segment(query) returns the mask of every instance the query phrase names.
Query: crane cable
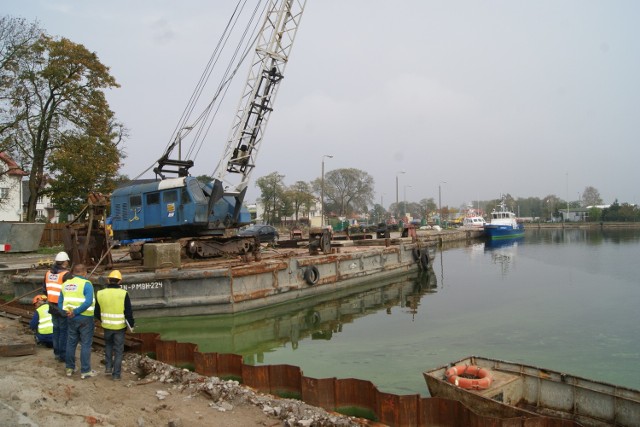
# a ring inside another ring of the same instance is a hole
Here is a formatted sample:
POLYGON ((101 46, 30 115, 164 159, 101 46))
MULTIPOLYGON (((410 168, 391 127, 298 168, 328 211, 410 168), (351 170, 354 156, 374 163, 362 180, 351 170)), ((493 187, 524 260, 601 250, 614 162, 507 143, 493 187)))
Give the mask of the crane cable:
POLYGON ((256 17, 263 15, 258 13, 260 4, 257 4, 253 11, 251 19, 245 29, 225 73, 212 102, 206 107, 204 112, 198 117, 198 121, 202 120, 202 125, 198 130, 194 142, 187 153, 194 158, 198 155, 204 143, 205 138, 210 130, 229 89, 231 82, 253 49, 257 41, 258 36, 257 32, 259 21, 253 24, 256 17), (241 55, 232 71, 231 65, 241 51, 240 46, 247 37, 250 31, 251 34, 246 43, 241 55), (217 104, 215 110, 213 108, 215 102, 222 93, 220 100, 217 104), (208 125, 205 128, 207 121, 208 125))
MULTIPOLYGON (((239 0, 223 31, 209 60, 174 130, 170 139, 165 148, 165 153, 170 152, 176 144, 177 139, 187 135, 198 126, 196 135, 187 152, 186 158, 195 157, 199 153, 208 132, 211 127, 228 90, 229 85, 254 45, 257 38, 257 24, 253 24, 263 0, 258 1, 252 13, 250 21, 246 26, 223 75, 212 100, 200 115, 196 118, 191 126, 186 125, 201 95, 213 72, 246 4, 247 0, 239 0), (251 32, 251 36, 245 47, 240 59, 231 72, 233 61, 237 58, 243 44, 249 32, 251 32), (214 106, 219 99, 213 116, 209 119, 214 106), (207 120, 209 124, 204 130, 207 120), (184 135, 179 134, 185 129, 184 135)), ((155 162, 133 179, 136 180, 154 168, 155 162)))
POLYGON ((214 50, 194 90, 178 122, 170 140, 170 144, 178 135, 178 132, 186 127, 187 121, 194 109, 219 59, 221 54, 225 47, 241 13, 247 0, 239 0, 214 50))

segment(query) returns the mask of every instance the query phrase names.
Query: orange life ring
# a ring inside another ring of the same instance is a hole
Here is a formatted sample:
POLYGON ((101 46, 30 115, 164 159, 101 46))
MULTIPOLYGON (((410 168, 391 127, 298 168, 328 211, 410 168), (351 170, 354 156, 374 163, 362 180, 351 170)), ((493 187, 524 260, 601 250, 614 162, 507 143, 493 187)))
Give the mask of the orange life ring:
POLYGON ((471 389, 480 390, 489 388, 491 386, 493 379, 492 375, 489 369, 479 367, 472 365, 458 365, 450 368, 445 372, 445 376, 448 382, 464 389, 471 389), (463 377, 462 375, 476 377, 472 378, 463 377))

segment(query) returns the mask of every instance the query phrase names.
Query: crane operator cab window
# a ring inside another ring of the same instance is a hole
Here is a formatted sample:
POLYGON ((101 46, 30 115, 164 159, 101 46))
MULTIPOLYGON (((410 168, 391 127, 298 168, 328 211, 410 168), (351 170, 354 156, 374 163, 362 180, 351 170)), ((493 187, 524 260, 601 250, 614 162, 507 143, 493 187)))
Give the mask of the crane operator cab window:
POLYGON ((184 186, 181 190, 181 204, 187 204, 191 202, 191 198, 188 191, 184 186))
POLYGON ((199 182, 196 180, 190 180, 188 183, 188 190, 194 202, 199 203, 207 203, 207 200, 201 187, 199 182))
MULTIPOLYGON (((129 197, 129 207, 130 205, 129 214, 129 221, 134 221, 139 219, 138 216, 142 208, 142 199, 141 195, 134 195, 129 197)), ((126 214, 126 206, 123 206, 123 211, 124 209, 126 214)))

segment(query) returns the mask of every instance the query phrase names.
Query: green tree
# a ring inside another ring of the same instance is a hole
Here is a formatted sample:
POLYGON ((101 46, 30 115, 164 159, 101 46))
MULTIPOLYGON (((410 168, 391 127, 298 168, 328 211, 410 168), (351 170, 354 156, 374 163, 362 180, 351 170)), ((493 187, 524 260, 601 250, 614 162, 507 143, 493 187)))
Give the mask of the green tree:
MULTIPOLYGON (((87 195, 93 190, 105 194, 110 194, 116 187, 118 180, 119 159, 122 155, 118 153, 118 146, 110 140, 101 141, 89 136, 74 136, 65 136, 63 143, 59 148, 52 153, 50 160, 50 170, 56 177, 50 180, 50 186, 45 189, 51 196, 54 204, 59 210, 62 218, 66 218, 70 214, 76 214, 86 202, 87 195)), ((114 133, 120 133, 121 129, 114 129, 114 133)))
POLYGON ((204 185, 210 183, 212 180, 211 176, 207 175, 199 175, 195 177, 200 183, 204 185))
POLYGON ((283 180, 285 176, 281 175, 276 172, 272 172, 271 174, 261 177, 256 180, 256 186, 260 189, 261 193, 259 199, 264 207, 264 211, 263 220, 269 224, 275 224, 279 223, 279 215, 281 208, 284 204, 285 191, 286 189, 283 180))
POLYGON ((553 218, 558 217, 558 209, 561 208, 561 200, 555 195, 548 195, 542 199, 542 211, 544 214, 540 216, 548 219, 553 221, 553 218))
POLYGON ((640 211, 637 206, 627 203, 619 203, 617 199, 607 208, 603 209, 602 214, 602 220, 606 221, 610 221, 629 222, 636 221, 640 220, 640 211))
POLYGON ((372 210, 370 211, 369 216, 370 219, 369 222, 373 222, 374 221, 378 223, 380 222, 384 222, 387 217, 387 213, 383 206, 379 204, 375 204, 372 210))
POLYGON ((590 207, 588 213, 588 220, 591 222, 598 222, 602 220, 603 209, 595 207, 590 207))
MULTIPOLYGON (((116 122, 103 91, 118 86, 107 67, 100 62, 96 54, 65 38, 55 39, 42 34, 38 39, 15 60, 16 66, 9 70, 13 83, 3 94, 10 102, 9 115, 16 119, 14 125, 4 130, 3 139, 9 143, 12 153, 17 153, 17 161, 22 164, 23 169, 29 170, 27 210, 27 221, 35 220, 37 198, 47 191, 45 185, 48 174, 66 174, 65 164, 55 153, 59 150, 67 150, 73 146, 86 148, 85 152, 75 154, 78 162, 96 160, 86 154, 99 144, 116 146, 123 140, 124 128, 116 122), (52 159, 59 159, 53 171, 52 159)), ((100 158, 99 162, 119 165, 121 158, 120 151, 111 149, 102 152, 110 154, 111 158, 100 158)), ((104 170, 98 172, 94 167, 95 174, 82 182, 99 181, 104 170)), ((83 188, 70 188, 83 196, 83 188)), ((117 175, 117 168, 111 177, 117 175)), ((73 181, 65 184, 73 186, 73 181)))
MULTIPOLYGON (((353 168, 333 170, 325 174, 324 184, 325 206, 325 211, 334 211, 340 216, 346 216, 354 212, 368 212, 368 206, 373 204, 374 196, 374 179, 367 172, 353 168)), ((321 184, 320 179, 316 179, 313 183, 314 190, 319 194, 321 184)))
POLYGON ((516 214, 519 210, 519 217, 531 217, 538 218, 543 216, 542 206, 542 202, 540 198, 534 197, 527 198, 519 198, 515 201, 517 208, 516 214))

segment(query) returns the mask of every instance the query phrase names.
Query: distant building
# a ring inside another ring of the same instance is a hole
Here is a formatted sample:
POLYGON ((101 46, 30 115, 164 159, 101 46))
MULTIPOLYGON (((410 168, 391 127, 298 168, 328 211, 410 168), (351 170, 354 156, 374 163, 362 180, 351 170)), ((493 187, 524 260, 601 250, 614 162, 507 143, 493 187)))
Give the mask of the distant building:
MULTIPOLYGON (((299 216, 298 220, 303 222, 307 220, 310 226, 320 226, 321 222, 321 218, 320 214, 321 210, 320 202, 318 200, 310 209, 307 216, 299 216)), ((264 216, 264 204, 259 200, 254 203, 255 204, 245 203, 250 212, 252 222, 261 223, 265 223, 267 222, 264 216)), ((295 221, 295 217, 284 217, 280 219, 285 223, 295 221)))
POLYGON ((589 216, 589 208, 571 208, 567 210, 565 209, 560 211, 563 221, 570 222, 584 222, 588 220, 589 216))
POLYGON ((27 175, 8 154, 4 152, 0 152, 0 221, 20 221, 22 218, 23 192, 22 194, 21 184, 23 177, 27 175))
MULTIPOLYGON (((40 195, 36 202, 36 222, 58 223, 60 214, 54 205, 50 197, 40 195)), ((28 208, 29 190, 27 180, 22 180, 22 216, 21 220, 25 221, 28 208)))

